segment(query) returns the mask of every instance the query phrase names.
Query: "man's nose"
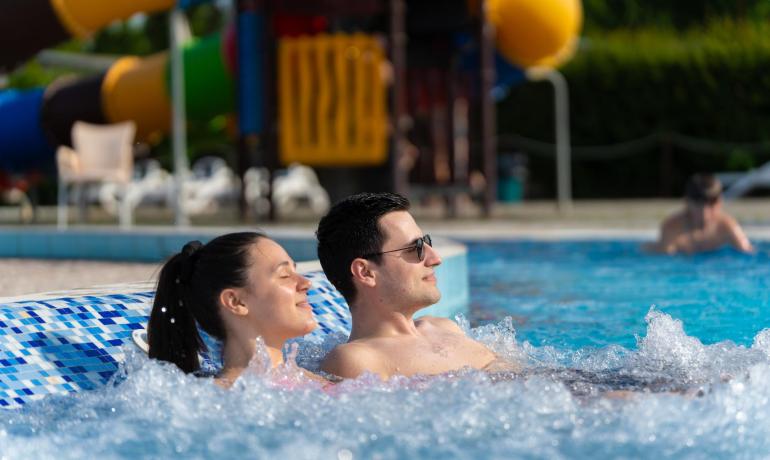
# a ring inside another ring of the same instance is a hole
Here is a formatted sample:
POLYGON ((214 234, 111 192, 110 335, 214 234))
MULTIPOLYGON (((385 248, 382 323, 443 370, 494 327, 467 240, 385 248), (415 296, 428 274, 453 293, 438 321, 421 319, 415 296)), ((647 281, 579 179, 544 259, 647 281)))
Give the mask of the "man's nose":
POLYGON ((424 247, 425 253, 425 264, 428 266, 436 266, 441 264, 442 260, 440 256, 436 250, 431 246, 426 244, 424 247))

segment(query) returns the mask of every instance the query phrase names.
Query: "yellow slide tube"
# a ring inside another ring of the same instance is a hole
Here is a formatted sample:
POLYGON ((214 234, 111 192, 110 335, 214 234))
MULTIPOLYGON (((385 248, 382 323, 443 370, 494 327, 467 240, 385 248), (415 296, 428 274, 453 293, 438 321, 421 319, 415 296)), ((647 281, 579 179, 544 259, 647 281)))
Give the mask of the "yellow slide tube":
POLYGON ((126 57, 119 60, 107 71, 102 86, 102 98, 103 112, 110 122, 118 122, 126 120, 134 120, 138 127, 137 138, 146 139, 158 132, 166 132, 170 129, 171 109, 167 91, 165 74, 168 58, 166 53, 160 53, 146 58, 126 57))
POLYGON ((75 37, 85 37, 97 31, 116 20, 126 19, 139 12, 151 13, 171 9, 175 4, 175 0, 50 0, 52 6, 64 27, 75 37))

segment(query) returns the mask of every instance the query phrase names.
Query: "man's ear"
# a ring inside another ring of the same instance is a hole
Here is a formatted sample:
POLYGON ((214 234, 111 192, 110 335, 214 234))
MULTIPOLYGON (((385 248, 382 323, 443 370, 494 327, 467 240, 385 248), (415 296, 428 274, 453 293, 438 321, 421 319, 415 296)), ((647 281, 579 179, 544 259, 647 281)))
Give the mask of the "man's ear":
POLYGON ((236 289, 228 288, 221 292, 219 297, 220 303, 225 310, 237 316, 244 316, 248 313, 248 309, 241 299, 240 293, 236 289))
POLYGON ((362 258, 355 258, 351 264, 351 271, 353 278, 353 280, 370 287, 374 287, 376 284, 376 277, 371 265, 371 262, 362 258))

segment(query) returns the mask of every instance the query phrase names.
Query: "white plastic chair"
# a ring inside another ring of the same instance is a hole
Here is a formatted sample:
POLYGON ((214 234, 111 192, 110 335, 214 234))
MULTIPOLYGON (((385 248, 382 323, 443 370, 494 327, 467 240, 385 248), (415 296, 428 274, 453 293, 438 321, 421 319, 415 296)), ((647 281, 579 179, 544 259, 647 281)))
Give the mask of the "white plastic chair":
POLYGON ((193 166, 190 174, 186 179, 184 201, 185 210, 192 215, 196 215, 214 212, 223 204, 236 202, 238 198, 238 191, 241 183, 223 158, 207 156, 197 160, 193 166))
POLYGON ((726 187, 724 194, 725 199, 733 199, 741 197, 747 194, 756 188, 765 187, 770 187, 770 161, 760 167, 743 173, 726 173, 716 174, 726 187))
POLYGON ((322 186, 312 168, 295 163, 289 166, 285 174, 275 177, 273 184, 273 203, 280 214, 285 215, 291 215, 297 213, 300 208, 307 207, 315 214, 319 216, 325 214, 330 206, 330 199, 328 194, 322 186))
MULTIPOLYGON (((172 202, 174 190, 173 177, 163 168, 157 159, 147 159, 134 164, 134 175, 125 199, 133 212, 140 206, 152 205, 157 206, 166 206, 172 202)), ((121 185, 114 183, 106 183, 98 189, 98 202, 107 213, 113 216, 118 215, 121 209, 121 185)))
POLYGON ((108 125, 96 125, 78 121, 72 128, 73 149, 65 146, 60 146, 57 151, 57 162, 59 173, 59 184, 57 222, 60 229, 66 228, 68 224, 68 194, 70 185, 75 186, 77 195, 81 198, 84 185, 99 183, 116 183, 122 187, 119 221, 122 228, 132 226, 132 210, 127 196, 133 173, 133 143, 136 127, 134 122, 129 121, 108 125))

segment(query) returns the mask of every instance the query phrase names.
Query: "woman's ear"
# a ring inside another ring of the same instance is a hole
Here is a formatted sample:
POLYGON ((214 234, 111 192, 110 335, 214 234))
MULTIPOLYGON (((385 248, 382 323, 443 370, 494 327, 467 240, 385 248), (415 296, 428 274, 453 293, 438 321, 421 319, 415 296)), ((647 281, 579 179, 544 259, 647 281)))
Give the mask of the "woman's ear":
POLYGON ((241 300, 238 290, 229 287, 221 292, 219 297, 220 303, 225 310, 237 316, 244 316, 248 313, 248 309, 244 303, 241 300))
POLYGON ((374 287, 376 284, 376 275, 369 261, 362 258, 356 258, 351 264, 351 271, 353 278, 353 280, 370 287, 374 287))

